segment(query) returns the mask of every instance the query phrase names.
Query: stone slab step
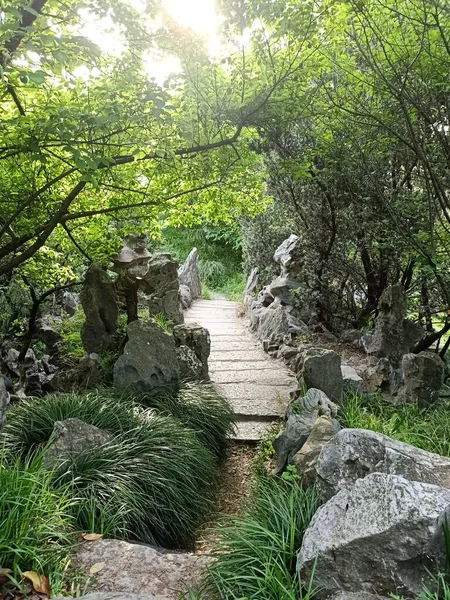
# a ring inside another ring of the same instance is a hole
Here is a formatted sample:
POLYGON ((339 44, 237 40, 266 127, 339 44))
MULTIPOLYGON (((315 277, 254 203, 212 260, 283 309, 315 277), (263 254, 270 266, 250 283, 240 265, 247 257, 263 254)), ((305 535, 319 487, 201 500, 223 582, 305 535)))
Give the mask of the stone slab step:
POLYGON ((262 355, 260 350, 254 349, 250 350, 244 349, 245 350, 216 351, 214 348, 211 352, 210 361, 216 362, 221 360, 226 361, 233 361, 256 360, 261 360, 262 355))
POLYGON ((212 341, 212 349, 214 352, 236 350, 241 350, 244 348, 248 348, 252 350, 259 349, 256 343, 253 343, 247 340, 241 340, 232 338, 231 337, 229 341, 223 340, 218 341, 215 337, 212 341))
POLYGON ((247 371, 270 370, 278 374, 280 372, 276 369, 277 365, 274 361, 264 360, 242 361, 237 362, 220 360, 214 361, 209 360, 209 368, 210 372, 219 373, 225 371, 232 371, 236 372, 247 371))
POLYGON ((277 422, 277 420, 242 420, 237 423, 234 434, 230 436, 232 440, 244 442, 253 442, 255 443, 264 438, 267 437, 268 433, 277 422))
POLYGON ((296 383, 295 378, 289 376, 273 368, 271 369, 256 369, 239 370, 215 371, 211 371, 211 378, 215 383, 222 384, 260 384, 277 387, 285 385, 288 386, 296 383))
POLYGON ((275 418, 284 415, 288 403, 288 399, 281 399, 270 396, 259 396, 258 398, 250 397, 231 397, 227 396, 227 400, 237 415, 248 418, 251 417, 256 417, 275 418))

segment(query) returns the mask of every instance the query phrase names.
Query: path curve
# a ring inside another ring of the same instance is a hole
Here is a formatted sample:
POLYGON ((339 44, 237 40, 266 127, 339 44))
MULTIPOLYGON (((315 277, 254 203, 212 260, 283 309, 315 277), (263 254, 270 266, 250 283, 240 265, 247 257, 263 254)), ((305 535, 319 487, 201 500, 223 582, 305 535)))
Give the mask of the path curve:
POLYGON ((296 388, 297 383, 295 377, 282 362, 269 357, 249 332, 243 319, 238 316, 240 304, 223 299, 217 300, 197 300, 185 315, 186 323, 198 323, 209 330, 211 337, 211 353, 209 361, 210 377, 218 392, 229 400, 238 417, 237 431, 234 439, 242 441, 256 441, 262 438, 277 418, 284 414, 289 398, 289 392, 296 388))

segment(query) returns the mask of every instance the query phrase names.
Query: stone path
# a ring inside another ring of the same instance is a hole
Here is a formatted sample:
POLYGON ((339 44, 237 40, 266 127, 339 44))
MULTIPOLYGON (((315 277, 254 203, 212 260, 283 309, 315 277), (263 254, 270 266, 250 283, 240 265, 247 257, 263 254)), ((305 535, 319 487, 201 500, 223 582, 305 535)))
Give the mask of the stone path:
POLYGON ((198 322, 209 330, 211 337, 211 353, 209 361, 210 375, 218 392, 228 399, 238 416, 238 424, 235 439, 242 441, 258 441, 270 427, 275 419, 284 414, 289 397, 289 392, 296 387, 296 380, 281 361, 271 359, 262 349, 260 345, 249 333, 242 319, 238 317, 239 304, 222 299, 218 300, 197 300, 185 315, 185 322, 198 322))

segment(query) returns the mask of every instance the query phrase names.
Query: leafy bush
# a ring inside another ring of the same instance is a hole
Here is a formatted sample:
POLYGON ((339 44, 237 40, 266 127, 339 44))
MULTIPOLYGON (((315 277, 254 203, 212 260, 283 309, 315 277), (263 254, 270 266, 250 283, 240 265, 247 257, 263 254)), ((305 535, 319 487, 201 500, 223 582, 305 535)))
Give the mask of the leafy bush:
POLYGON ((310 581, 305 591, 296 569, 296 554, 301 545, 303 534, 318 506, 318 495, 313 488, 303 489, 295 479, 290 481, 276 478, 262 477, 257 479, 247 508, 242 517, 233 518, 219 529, 219 538, 214 553, 216 560, 208 569, 208 577, 205 587, 204 597, 225 600, 259 599, 264 600, 310 600, 313 596, 312 583, 310 581))
POLYGON ((20 571, 34 570, 47 575, 62 568, 62 564, 73 544, 72 531, 73 520, 70 513, 76 503, 66 487, 54 488, 52 484, 52 474, 42 468, 42 453, 37 453, 33 458, 22 461, 17 458, 9 462, 3 451, 0 455, 0 547, 1 567, 12 569, 16 578, 20 578, 20 571))
POLYGON ((424 409, 419 408, 416 404, 400 405, 393 405, 383 401, 382 396, 360 396, 350 392, 346 398, 340 417, 341 423, 344 427, 368 429, 379 432, 398 440, 444 456, 450 456, 450 415, 449 406, 446 402, 424 409))
POLYGON ((146 407, 156 410, 158 414, 175 417, 185 426, 195 432, 200 442, 211 451, 214 455, 220 459, 224 458, 228 445, 228 438, 234 429, 235 419, 235 413, 225 399, 217 394, 212 385, 208 384, 185 384, 178 392, 165 388, 160 388, 154 391, 137 395, 124 392, 110 391, 119 397, 126 398, 137 402, 146 407))
POLYGON ((207 286, 214 288, 218 286, 223 283, 226 278, 227 274, 227 270, 225 266, 222 262, 215 260, 199 260, 199 269, 202 282, 205 282, 207 286))
POLYGON ((58 474, 56 483, 72 484, 75 493, 84 500, 76 513, 79 527, 85 529, 106 527, 110 536, 131 538, 168 547, 185 547, 193 541, 197 525, 211 505, 216 479, 216 463, 213 455, 198 439, 194 432, 188 429, 173 417, 156 415, 154 411, 140 409, 134 402, 120 401, 113 395, 101 391, 82 395, 77 394, 53 396, 35 400, 29 399, 11 408, 8 420, 2 434, 6 449, 21 456, 38 449, 50 439, 55 421, 76 417, 111 433, 114 438, 102 447, 88 449, 65 464, 65 472, 58 474))

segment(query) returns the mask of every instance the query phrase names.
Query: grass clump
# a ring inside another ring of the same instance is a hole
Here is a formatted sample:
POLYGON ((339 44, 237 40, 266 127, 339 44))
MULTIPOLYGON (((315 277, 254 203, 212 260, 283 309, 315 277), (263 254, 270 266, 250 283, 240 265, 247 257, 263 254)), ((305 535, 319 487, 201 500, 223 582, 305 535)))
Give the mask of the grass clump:
POLYGON ((76 512, 78 527, 120 538, 128 538, 172 548, 189 546, 193 541, 198 524, 210 507, 215 487, 216 473, 216 458, 199 440, 196 434, 171 416, 157 415, 155 411, 141 409, 135 402, 120 401, 112 395, 99 391, 85 394, 51 395, 41 399, 29 399, 11 408, 2 435, 6 449, 22 457, 39 449, 50 440, 55 421, 75 417, 111 433, 113 439, 108 443, 73 456, 64 465, 64 472, 55 475, 55 485, 68 484, 82 500, 76 512))
POLYGON ((340 420, 343 427, 367 429, 379 432, 398 440, 443 456, 450 456, 450 412, 448 402, 443 402, 427 408, 419 408, 416 404, 394 405, 384 401, 381 395, 373 396, 360 396, 354 393, 349 393, 346 397, 343 408, 340 412, 340 420))
POLYGON ((219 537, 214 554, 217 560, 208 568, 208 576, 202 598, 228 600, 257 599, 264 600, 309 600, 313 597, 312 582, 304 587, 296 569, 297 552, 301 545, 304 533, 319 505, 318 495, 314 488, 303 489, 295 477, 290 480, 261 476, 256 479, 249 503, 243 515, 226 522, 219 531, 219 537))
POLYGON ((12 569, 14 579, 20 580, 22 571, 36 571, 42 574, 50 575, 50 583, 54 572, 63 570, 67 555, 73 547, 73 530, 74 522, 72 511, 76 503, 67 486, 54 487, 51 473, 42 468, 42 451, 22 462, 19 458, 10 461, 4 451, 0 453, 0 547, 1 567, 12 569))
POLYGON ((167 388, 159 388, 151 392, 138 394, 111 390, 121 402, 133 400, 146 408, 154 409, 158 414, 173 417, 195 433, 199 441, 207 448, 220 460, 224 458, 228 447, 229 436, 234 430, 236 416, 228 402, 215 391, 213 386, 209 384, 187 383, 177 392, 167 388))

